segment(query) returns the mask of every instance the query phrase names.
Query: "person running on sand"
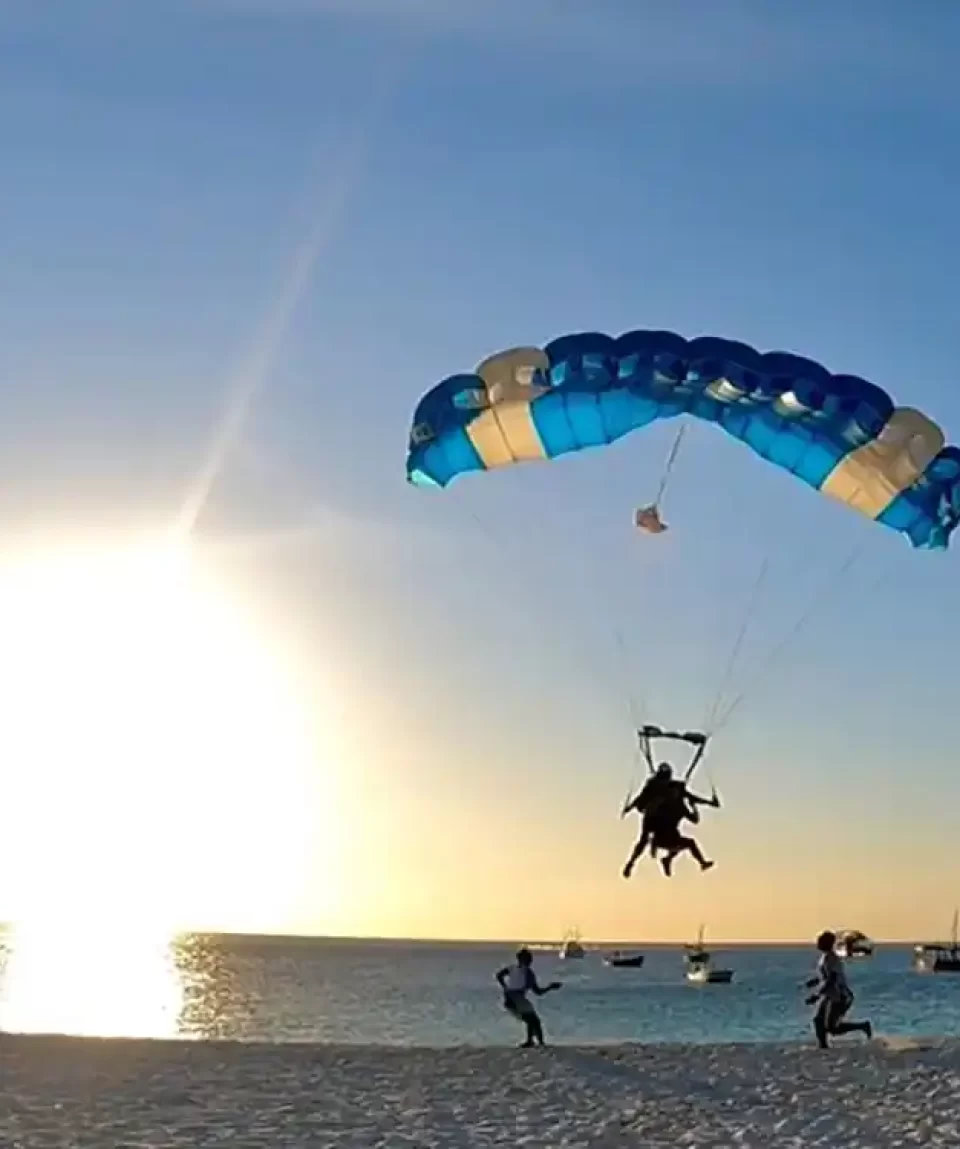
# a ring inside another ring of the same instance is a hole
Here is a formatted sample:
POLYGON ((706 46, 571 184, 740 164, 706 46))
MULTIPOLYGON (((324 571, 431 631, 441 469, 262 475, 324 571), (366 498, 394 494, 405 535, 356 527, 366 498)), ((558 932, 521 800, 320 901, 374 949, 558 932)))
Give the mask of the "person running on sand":
POLYGON ((828 1036, 838 1036, 859 1031, 869 1040, 874 1032, 870 1021, 856 1022, 842 1020, 853 1005, 854 996, 848 984, 843 961, 835 951, 836 935, 830 931, 825 931, 816 939, 816 946, 821 955, 818 962, 817 975, 806 983, 807 989, 817 988, 817 992, 806 999, 808 1005, 817 1005, 813 1025, 819 1047, 826 1050, 829 1046, 828 1036))
POLYGON ((526 1040, 522 1043, 521 1049, 545 1044, 541 1020, 527 994, 531 993, 539 997, 562 988, 561 983, 554 981, 541 988, 532 967, 533 959, 530 949, 522 948, 516 954, 516 964, 499 970, 495 976, 504 996, 504 1008, 524 1024, 526 1028, 526 1040))

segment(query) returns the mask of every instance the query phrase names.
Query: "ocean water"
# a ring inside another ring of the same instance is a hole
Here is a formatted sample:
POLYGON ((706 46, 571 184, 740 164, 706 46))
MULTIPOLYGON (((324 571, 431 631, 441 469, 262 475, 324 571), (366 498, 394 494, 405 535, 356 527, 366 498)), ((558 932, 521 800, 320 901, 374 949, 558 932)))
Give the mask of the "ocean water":
MULTIPOLYGON (((50 1032, 269 1042, 321 1042, 436 1046, 515 1044, 520 1038, 519 1025, 504 1012, 492 974, 513 955, 507 946, 196 936, 169 943, 87 932, 83 937, 7 938, 0 943, 0 1029, 10 1032, 50 1032)), ((715 951, 718 964, 733 966, 736 980, 729 986, 694 986, 685 981, 681 948, 649 945, 641 970, 608 968, 595 953, 581 961, 563 962, 553 952, 537 952, 535 965, 542 980, 562 979, 565 988, 543 1000, 542 1009, 548 1040, 560 1043, 684 1042, 777 1042, 809 1039, 809 1014, 802 985, 816 959, 811 947, 729 947, 715 951)), ((871 1017, 879 1033, 894 1035, 960 1035, 960 977, 920 975, 911 971, 908 947, 881 947, 872 959, 847 963, 857 1000, 854 1015, 871 1017)))

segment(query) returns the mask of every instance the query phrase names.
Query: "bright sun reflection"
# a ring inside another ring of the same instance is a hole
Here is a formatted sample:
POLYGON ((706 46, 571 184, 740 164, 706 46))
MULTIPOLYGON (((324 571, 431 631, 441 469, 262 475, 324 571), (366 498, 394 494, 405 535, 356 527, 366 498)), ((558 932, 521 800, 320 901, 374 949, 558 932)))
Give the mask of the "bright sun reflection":
MULTIPOLYGON (((0 817, 0 915, 14 922, 0 996, 0 1028, 85 1033, 170 1034, 175 1028, 179 998, 167 944, 175 931, 190 926, 243 930, 277 928, 302 905, 303 886, 319 840, 330 858, 336 847, 335 776, 317 748, 314 718, 279 656, 179 546, 155 545, 43 555, 0 564, 0 757, 4 780, 0 817)), ((329 888, 326 904, 310 903, 317 915, 333 909, 329 888)))
POLYGON ((183 989, 174 964, 169 935, 161 929, 141 929, 125 935, 116 925, 59 919, 55 921, 30 921, 14 924, 8 942, 8 956, 0 990, 0 1017, 4 1031, 109 1036, 171 1038, 177 1036, 183 1004, 183 989))

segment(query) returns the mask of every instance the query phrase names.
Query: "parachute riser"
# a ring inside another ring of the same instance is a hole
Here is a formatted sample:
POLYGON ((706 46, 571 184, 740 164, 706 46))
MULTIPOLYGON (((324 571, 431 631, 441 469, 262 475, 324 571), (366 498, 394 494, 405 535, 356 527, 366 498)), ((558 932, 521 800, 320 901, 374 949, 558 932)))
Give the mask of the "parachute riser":
POLYGON ((689 781, 699 765, 705 753, 710 735, 695 731, 682 732, 665 730, 661 728, 648 725, 637 729, 638 743, 650 774, 656 773, 656 764, 654 760, 654 743, 657 738, 667 741, 682 742, 695 747, 695 752, 684 774, 684 781, 689 781))

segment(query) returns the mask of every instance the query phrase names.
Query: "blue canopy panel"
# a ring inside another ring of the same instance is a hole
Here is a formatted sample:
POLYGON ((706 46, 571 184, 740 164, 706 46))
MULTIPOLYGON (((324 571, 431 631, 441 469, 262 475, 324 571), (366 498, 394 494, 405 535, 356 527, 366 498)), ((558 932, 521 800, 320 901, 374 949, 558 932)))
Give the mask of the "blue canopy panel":
POLYGON ((558 456, 608 444, 657 420, 685 414, 717 425, 767 460, 833 498, 907 536, 915 547, 945 548, 960 519, 960 449, 946 445, 941 428, 915 409, 896 407, 887 392, 860 377, 832 374, 816 362, 783 352, 762 353, 742 343, 707 336, 689 340, 670 332, 637 330, 615 338, 594 332, 561 337, 544 347, 511 349, 482 362, 474 373, 448 377, 423 397, 414 414, 406 470, 413 484, 444 487, 461 474, 558 456))

